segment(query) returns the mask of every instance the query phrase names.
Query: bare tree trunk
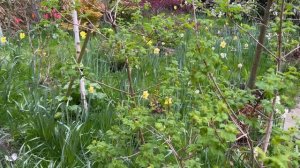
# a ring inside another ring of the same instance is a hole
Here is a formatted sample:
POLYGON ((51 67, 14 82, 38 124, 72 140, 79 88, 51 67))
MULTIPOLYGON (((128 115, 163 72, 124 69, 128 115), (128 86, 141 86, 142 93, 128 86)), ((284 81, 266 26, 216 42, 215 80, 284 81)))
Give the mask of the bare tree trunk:
MULTIPOLYGON (((79 60, 81 53, 80 41, 79 32, 79 26, 77 12, 75 9, 73 9, 72 14, 73 23, 73 27, 75 42, 76 54, 77 60, 79 60)), ((81 102, 83 105, 84 111, 86 112, 88 111, 88 107, 86 97, 85 83, 84 78, 81 71, 79 72, 81 73, 80 86, 81 102)), ((75 7, 75 0, 73 0, 73 4, 75 7)), ((72 80, 69 86, 70 86, 72 82, 73 85, 73 80, 72 80)), ((80 59, 80 62, 76 62, 80 64, 81 61, 80 59)))
MULTIPOLYGON (((282 30, 283 16, 284 10, 285 0, 282 0, 281 4, 280 15, 279 27, 278 34, 278 43, 277 52, 278 54, 276 59, 277 61, 277 65, 276 74, 281 71, 281 66, 282 48, 282 30)), ((268 124, 266 130, 266 135, 263 144, 263 150, 265 153, 267 152, 271 136, 273 124, 274 117, 275 111, 275 107, 278 95, 278 91, 275 91, 275 97, 274 97, 272 106, 273 108, 268 120, 268 124)), ((263 167, 263 163, 261 163, 260 167, 263 167)))
MULTIPOLYGON (((3 33, 1 25, 1 22, 0 24, 0 38, 3 37, 3 33)), ((0 40, 0 45, 1 47, 2 43, 0 40)))
POLYGON ((257 44, 255 53, 255 57, 253 61, 252 67, 248 84, 248 87, 251 89, 253 89, 255 85, 257 75, 257 71, 259 64, 263 47, 262 45, 264 44, 265 37, 268 23, 270 14, 270 9, 273 3, 273 0, 268 0, 267 2, 267 6, 265 9, 264 16, 261 24, 262 24, 260 28, 260 32, 258 40, 259 43, 257 44))

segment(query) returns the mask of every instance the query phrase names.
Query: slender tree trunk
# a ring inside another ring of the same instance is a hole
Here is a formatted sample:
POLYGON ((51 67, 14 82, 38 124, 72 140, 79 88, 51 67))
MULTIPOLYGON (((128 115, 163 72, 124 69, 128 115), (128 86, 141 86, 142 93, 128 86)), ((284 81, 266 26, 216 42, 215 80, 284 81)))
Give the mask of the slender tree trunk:
MULTIPOLYGON (((79 31, 79 26, 77 12, 74 8, 72 12, 73 26, 74 35, 75 41, 76 55, 77 61, 78 59, 79 61, 81 50, 80 42, 79 31)), ((86 112, 88 111, 88 107, 86 97, 85 83, 84 78, 81 71, 79 72, 81 73, 80 86, 81 102, 83 105, 84 111, 86 112)), ((73 80, 71 80, 69 87, 72 83, 73 85, 73 80)), ((73 4, 75 7, 75 0, 73 0, 73 4)), ((78 61, 76 62, 80 64, 81 61, 81 59, 79 63, 78 61)))
MULTIPOLYGON (((277 61, 277 65, 276 74, 278 74, 281 70, 281 66, 282 48, 282 32, 283 16, 284 10, 285 0, 282 0, 281 2, 280 17, 278 33, 278 41, 277 54, 278 54, 276 59, 277 61)), ((275 91, 275 97, 273 100, 273 105, 272 103, 273 108, 268 120, 268 124, 266 130, 266 135, 263 144, 263 150, 265 153, 267 152, 271 136, 273 124, 274 117, 275 111, 276 100, 278 96, 278 91, 275 91)), ((261 163, 260 167, 263 167, 263 163, 261 163)))
POLYGON ((269 20, 270 13, 270 9, 273 3, 273 0, 268 0, 267 2, 267 6, 266 6, 263 19, 261 24, 262 24, 260 28, 260 32, 258 40, 259 43, 256 46, 255 56, 253 62, 251 71, 250 76, 248 83, 248 87, 251 89, 253 89, 255 85, 257 75, 257 71, 259 64, 263 48, 263 47, 261 46, 265 44, 264 43, 267 27, 269 20), (260 45, 261 43, 262 45, 260 45))
MULTIPOLYGON (((0 24, 0 38, 3 37, 3 33, 1 23, 0 24)), ((0 40, 0 42, 0 47, 2 44, 0 40)))

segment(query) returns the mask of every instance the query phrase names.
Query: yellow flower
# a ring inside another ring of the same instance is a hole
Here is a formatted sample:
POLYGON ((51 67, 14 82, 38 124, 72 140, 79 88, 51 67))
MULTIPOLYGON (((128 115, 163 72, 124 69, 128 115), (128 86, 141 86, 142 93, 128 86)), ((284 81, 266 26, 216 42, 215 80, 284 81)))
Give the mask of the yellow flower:
POLYGON ((167 105, 171 105, 172 103, 172 98, 166 97, 164 104, 167 105))
POLYGON ((239 37, 235 36, 234 35, 233 40, 237 40, 238 38, 239 37))
POLYGON ((160 43, 164 46, 165 44, 165 42, 160 43))
POLYGON ((95 90, 93 86, 90 86, 88 90, 88 92, 92 94, 95 93, 95 90))
POLYGON ((151 46, 153 42, 151 41, 153 40, 149 40, 147 43, 147 45, 151 46))
POLYGON ((83 31, 81 31, 80 34, 81 38, 84 39, 86 38, 87 33, 83 31))
POLYGON ((149 95, 148 91, 143 91, 142 98, 147 100, 149 95))
POLYGON ((159 54, 160 50, 159 48, 155 48, 154 50, 154 54, 159 54))
POLYGON ((207 27, 205 27, 206 32, 208 30, 210 29, 207 27))
POLYGON ((20 33, 19 35, 20 39, 24 39, 25 37, 25 33, 20 33))
POLYGON ((175 10, 177 10, 177 6, 175 4, 174 9, 175 10))
POLYGON ((6 37, 1 37, 1 43, 3 43, 3 44, 7 42, 7 41, 6 37))
POLYGON ((248 43, 244 44, 244 48, 247 49, 248 49, 248 44, 246 44, 248 43))
POLYGON ((224 40, 220 43, 220 47, 225 48, 226 46, 226 42, 224 40))

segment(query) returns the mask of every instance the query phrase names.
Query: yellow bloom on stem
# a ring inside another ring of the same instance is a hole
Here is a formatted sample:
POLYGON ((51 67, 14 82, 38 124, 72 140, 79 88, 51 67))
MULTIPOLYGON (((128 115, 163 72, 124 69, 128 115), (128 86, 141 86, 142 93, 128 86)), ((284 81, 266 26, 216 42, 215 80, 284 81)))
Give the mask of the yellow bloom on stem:
POLYGON ((224 40, 220 43, 220 47, 225 48, 226 46, 226 42, 224 40))
POLYGON ((20 39, 24 39, 25 37, 25 33, 20 33, 19 35, 20 39))
POLYGON ((80 34, 81 38, 84 39, 86 38, 87 33, 85 31, 81 31, 80 34))
POLYGON ((5 44, 7 41, 6 37, 1 37, 1 43, 5 44))
POLYGON ((160 49, 159 48, 155 48, 154 50, 154 54, 159 54, 160 53, 160 49))
POLYGON ((95 93, 95 90, 93 86, 90 86, 88 90, 88 92, 92 94, 95 93))
POLYGON ((148 91, 143 91, 142 98, 147 100, 149 95, 148 91))
POLYGON ((167 105, 171 105, 172 103, 172 98, 166 97, 164 104, 167 105))
POLYGON ((151 46, 153 44, 152 40, 149 40, 147 43, 147 45, 151 46))

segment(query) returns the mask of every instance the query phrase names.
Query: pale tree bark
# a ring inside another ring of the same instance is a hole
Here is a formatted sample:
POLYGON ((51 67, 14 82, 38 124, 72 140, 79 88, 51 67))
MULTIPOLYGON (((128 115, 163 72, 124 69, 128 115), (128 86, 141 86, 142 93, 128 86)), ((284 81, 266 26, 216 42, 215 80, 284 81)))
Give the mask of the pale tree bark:
POLYGON ((258 40, 257 47, 256 45, 255 57, 253 61, 252 67, 249 80, 248 83, 248 88, 253 89, 255 85, 257 75, 257 71, 259 64, 261 56, 263 49, 264 42, 267 28, 269 20, 270 13, 270 9, 273 3, 273 0, 268 0, 267 2, 267 6, 266 6, 263 19, 261 24, 259 37, 258 40))
MULTIPOLYGON (((79 31, 79 27, 77 11, 74 8, 72 12, 73 25, 74 37, 75 41, 76 55, 77 60, 80 60, 79 59, 81 51, 80 40, 79 31)), ((89 111, 88 110, 88 106, 86 98, 85 81, 83 76, 82 71, 79 72, 81 73, 80 86, 81 102, 83 106, 85 112, 89 111)), ((72 0, 73 5, 75 6, 75 0, 72 0)), ((77 61, 78 65, 79 64, 81 63, 81 59, 80 62, 77 61)), ((71 82, 70 80, 70 85, 68 86, 70 86, 72 81, 73 84, 73 79, 71 82)))

